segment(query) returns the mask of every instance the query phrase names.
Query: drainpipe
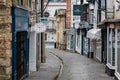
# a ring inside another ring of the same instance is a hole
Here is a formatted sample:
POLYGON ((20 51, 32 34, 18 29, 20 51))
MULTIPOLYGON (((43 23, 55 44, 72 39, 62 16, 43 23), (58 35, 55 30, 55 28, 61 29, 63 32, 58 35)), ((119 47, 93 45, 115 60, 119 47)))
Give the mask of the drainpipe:
POLYGON ((106 14, 107 6, 107 1, 105 0, 105 19, 107 19, 107 12, 106 14))

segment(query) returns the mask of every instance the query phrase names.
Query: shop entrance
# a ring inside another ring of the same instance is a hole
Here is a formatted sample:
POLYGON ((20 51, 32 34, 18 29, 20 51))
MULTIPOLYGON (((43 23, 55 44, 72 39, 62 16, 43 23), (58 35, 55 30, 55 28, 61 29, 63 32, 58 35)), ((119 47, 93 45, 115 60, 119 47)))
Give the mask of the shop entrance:
POLYGON ((16 48, 17 52, 16 55, 17 59, 16 57, 17 66, 16 64, 17 72, 17 80, 20 80, 22 77, 23 79, 23 77, 26 73, 25 69, 26 71, 26 33, 28 32, 24 31, 21 31, 23 32, 17 32, 16 38, 17 42, 17 48, 16 46, 17 50, 16 48))
POLYGON ((29 21, 28 10, 23 9, 25 8, 20 8, 17 4, 17 7, 15 4, 12 8, 12 80, 20 80, 27 76, 28 76, 29 68, 29 38, 28 33, 29 25, 29 21))

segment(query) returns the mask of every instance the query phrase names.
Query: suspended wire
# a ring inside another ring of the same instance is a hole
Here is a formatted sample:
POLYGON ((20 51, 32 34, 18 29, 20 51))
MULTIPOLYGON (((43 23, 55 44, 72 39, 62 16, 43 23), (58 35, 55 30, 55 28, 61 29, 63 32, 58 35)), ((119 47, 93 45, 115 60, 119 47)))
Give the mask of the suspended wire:
POLYGON ((48 0, 47 3, 44 8, 43 11, 44 12, 48 5, 51 0, 48 0))
MULTIPOLYGON (((48 5, 51 0, 48 0, 43 10, 43 12, 44 12, 48 5)), ((36 13, 38 14, 42 13, 40 12, 36 13)))

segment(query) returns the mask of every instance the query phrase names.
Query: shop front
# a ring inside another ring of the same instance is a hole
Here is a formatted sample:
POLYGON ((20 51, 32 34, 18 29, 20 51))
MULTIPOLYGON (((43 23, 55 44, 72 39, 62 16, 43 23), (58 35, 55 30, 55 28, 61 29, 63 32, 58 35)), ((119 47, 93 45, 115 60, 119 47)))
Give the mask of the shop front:
POLYGON ((114 26, 116 27, 115 31, 116 33, 115 40, 116 38, 115 45, 115 51, 116 49, 115 54, 116 52, 115 57, 115 66, 116 64, 115 69, 115 74, 116 80, 120 80, 120 23, 118 23, 114 26))
POLYGON ((102 61, 105 65, 107 62, 107 26, 105 25, 108 25, 104 22, 99 23, 97 26, 99 26, 97 27, 101 29, 101 63, 102 61))
MULTIPOLYGON (((119 20, 111 20, 113 21, 105 22, 105 23, 107 27, 107 49, 106 47, 107 51, 107 61, 105 71, 106 71, 108 75, 113 76, 115 75, 115 80, 120 80, 120 61, 119 63, 120 59, 120 25, 119 20)), ((105 33, 104 35, 106 35, 105 33)))
POLYGON ((90 55, 89 56, 90 50, 90 40, 87 36, 88 29, 89 30, 93 27, 90 25, 89 24, 87 21, 83 21, 81 25, 80 26, 80 31, 81 35, 80 33, 81 37, 81 46, 82 44, 81 50, 81 54, 86 56, 89 57, 90 55))
POLYGON ((87 33, 87 29, 86 28, 82 28, 80 29, 81 33, 81 44, 82 42, 81 46, 82 44, 81 49, 81 54, 84 55, 86 54, 87 57, 88 55, 87 56, 88 53, 86 51, 87 48, 84 47, 89 47, 85 45, 89 45, 85 43, 87 42, 88 43, 86 39, 87 39, 86 35, 87 33))
MULTIPOLYGON (((107 36, 108 34, 107 39, 107 64, 106 65, 107 73, 112 76, 113 74, 114 76, 115 66, 115 34, 116 36, 115 28, 108 27, 107 30, 107 36)), ((110 26, 115 26, 112 24, 110 24, 110 26)))
POLYGON ((107 21, 101 22, 103 23, 98 25, 101 29, 102 27, 102 35, 101 33, 102 39, 102 61, 106 64, 105 71, 108 75, 113 76, 114 76, 114 73, 116 72, 115 76, 116 74, 117 76, 117 67, 116 69, 117 65, 117 62, 118 58, 117 60, 119 52, 116 50, 120 47, 116 46, 119 45, 118 36, 117 38, 118 34, 118 29, 116 28, 118 28, 117 24, 118 26, 117 20, 109 20, 111 21, 107 21))
POLYGON ((119 61, 118 62, 119 56, 119 24, 117 23, 118 21, 117 20, 113 20, 113 21, 107 23, 107 57, 106 72, 109 74, 107 75, 114 76, 114 72, 116 76, 118 76, 117 72, 119 71, 118 67, 119 61))
POLYGON ((85 36, 83 36, 83 41, 82 39, 83 43, 83 55, 84 55, 89 57, 90 45, 89 41, 90 42, 89 40, 91 40, 85 36))
POLYGON ((12 21, 13 19, 12 24, 12 57, 13 55, 12 60, 12 80, 18 80, 22 79, 26 76, 28 75, 29 68, 28 70, 29 64, 29 43, 28 30, 29 20, 28 11, 22 8, 17 6, 13 6, 12 9, 12 21))

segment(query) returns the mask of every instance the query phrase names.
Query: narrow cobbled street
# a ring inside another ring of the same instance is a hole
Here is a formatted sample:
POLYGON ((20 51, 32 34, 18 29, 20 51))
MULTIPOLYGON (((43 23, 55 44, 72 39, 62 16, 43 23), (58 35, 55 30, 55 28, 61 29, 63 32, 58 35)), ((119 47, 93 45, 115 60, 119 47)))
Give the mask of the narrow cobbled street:
POLYGON ((102 64, 98 62, 88 58, 85 56, 75 53, 71 53, 66 51, 62 51, 57 49, 46 49, 46 61, 47 59, 46 63, 41 63, 40 68, 40 70, 36 72, 31 73, 27 79, 24 80, 113 80, 113 77, 109 77, 105 72, 104 70, 105 70, 104 64, 102 64))

